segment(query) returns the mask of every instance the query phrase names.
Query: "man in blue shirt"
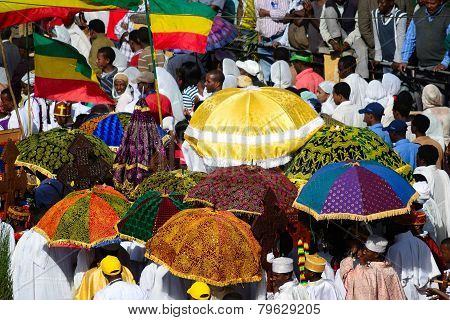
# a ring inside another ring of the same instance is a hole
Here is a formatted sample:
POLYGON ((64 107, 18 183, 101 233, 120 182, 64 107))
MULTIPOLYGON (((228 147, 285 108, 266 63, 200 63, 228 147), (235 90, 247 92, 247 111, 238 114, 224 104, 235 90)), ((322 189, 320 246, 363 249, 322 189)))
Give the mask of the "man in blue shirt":
POLYGON ((385 143, 392 147, 392 143, 388 133, 385 131, 383 131, 383 127, 381 123, 381 119, 384 113, 384 108, 380 103, 374 102, 368 104, 364 109, 360 109, 359 112, 360 114, 364 114, 364 119, 362 120, 366 123, 370 130, 377 134, 385 143))
POLYGON ((381 129, 384 131, 388 131, 390 138, 394 145, 394 149, 400 156, 403 161, 411 166, 413 170, 416 168, 416 158, 418 150, 420 145, 411 142, 406 138, 407 124, 403 121, 399 120, 395 120, 390 123, 388 127, 381 129))

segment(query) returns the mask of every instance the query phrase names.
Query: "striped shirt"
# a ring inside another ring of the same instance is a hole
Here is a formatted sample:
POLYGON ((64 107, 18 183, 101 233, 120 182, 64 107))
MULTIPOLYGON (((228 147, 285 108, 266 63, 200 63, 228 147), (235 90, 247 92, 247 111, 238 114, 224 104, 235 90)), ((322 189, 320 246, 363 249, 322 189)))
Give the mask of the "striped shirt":
POLYGON ((198 93, 198 89, 197 86, 190 86, 186 88, 185 88, 182 93, 183 101, 184 108, 193 108, 195 104, 195 98, 198 93))
MULTIPOLYGON (((148 71, 153 72, 152 55, 150 45, 143 50, 139 56, 138 64, 138 68, 140 72, 148 71)), ((164 51, 160 50, 156 50, 156 65, 157 67, 161 67, 163 68, 165 64, 165 56, 164 51)))
POLYGON ((255 30, 260 33, 264 37, 269 38, 276 35, 282 35, 287 25, 286 25, 279 21, 288 13, 289 7, 289 0, 255 0, 255 10, 257 17, 256 26, 255 30), (270 12, 270 17, 259 17, 259 9, 264 9, 270 12))
POLYGON ((113 79, 116 74, 117 74, 118 70, 115 66, 112 72, 106 73, 103 72, 100 79, 99 80, 101 87, 105 92, 108 96, 112 97, 113 83, 113 79))

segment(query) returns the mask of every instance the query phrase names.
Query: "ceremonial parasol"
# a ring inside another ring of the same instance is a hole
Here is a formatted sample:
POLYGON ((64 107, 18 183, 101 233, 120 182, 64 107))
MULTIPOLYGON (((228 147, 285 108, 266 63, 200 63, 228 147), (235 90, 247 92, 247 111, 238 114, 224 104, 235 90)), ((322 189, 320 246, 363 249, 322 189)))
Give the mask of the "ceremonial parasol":
POLYGON ((369 221, 407 213, 412 202, 419 196, 405 179, 393 170, 381 165, 375 161, 361 161, 359 162, 341 162, 327 165, 316 172, 301 190, 294 204, 296 208, 310 214, 317 220, 342 219, 364 221, 369 221))
POLYGON ((200 172, 194 172, 183 170, 176 170, 174 171, 163 171, 155 173, 145 179, 132 191, 128 197, 131 200, 135 200, 144 195, 148 191, 152 190, 164 193, 179 193, 185 195, 207 174, 200 172))
POLYGON ((167 268, 174 275, 183 278, 205 282, 211 285, 222 287, 239 283, 256 282, 261 281, 261 268, 260 261, 261 247, 250 231, 250 226, 227 211, 215 211, 209 208, 190 209, 179 212, 164 224, 146 245, 146 257, 155 262, 167 268))
POLYGON ((258 165, 267 168, 275 167, 287 163, 291 158, 290 154, 302 146, 309 137, 323 125, 323 121, 313 109, 299 97, 293 93, 283 89, 273 88, 256 88, 250 89, 226 89, 217 93, 203 102, 193 116, 185 133, 186 140, 190 145, 203 159, 206 165, 216 167, 238 166, 243 164, 252 165, 258 165))
POLYGON ((375 160, 381 164, 394 170, 400 174, 410 182, 412 179, 412 174, 411 167, 403 161, 397 153, 392 149, 376 134, 369 129, 344 126, 324 126, 314 134, 312 138, 300 149, 288 165, 285 171, 286 176, 298 186, 300 186, 307 182, 316 171, 328 164, 352 160, 375 160))
POLYGON ((190 207, 188 204, 183 203, 183 195, 174 193, 165 194, 155 191, 148 191, 133 204, 133 205, 122 220, 117 224, 116 229, 120 234, 121 238, 132 241, 136 241, 143 244, 149 240, 165 222, 171 218, 175 214, 190 207))
POLYGON ((114 160, 114 154, 103 141, 96 137, 86 134, 79 130, 58 129, 54 129, 49 131, 34 134, 27 138, 19 142, 17 146, 20 153, 15 165, 26 167, 34 171, 37 171, 50 178, 55 178, 58 170, 65 164, 72 164, 74 160, 74 156, 68 150, 70 146, 75 139, 76 135, 80 134, 90 141, 93 145, 92 152, 89 156, 93 159, 97 157, 102 159, 111 166, 114 160))
POLYGON ((191 189, 186 197, 185 201, 189 202, 193 202, 197 201, 220 210, 227 210, 236 213, 246 213, 259 215, 264 213, 264 198, 269 188, 274 192, 276 204, 281 210, 285 212, 292 211, 292 204, 297 194, 297 189, 293 183, 281 173, 283 172, 276 168, 270 169, 266 169, 256 166, 236 166, 238 167, 219 168, 199 182, 195 187, 191 189))
POLYGON ((103 186, 95 186, 94 188, 80 191, 73 192, 68 195, 49 209, 34 228, 48 239, 50 246, 64 246, 90 248, 114 239, 119 235, 114 227, 125 214, 129 208, 130 204, 125 197, 111 187, 103 186))
POLYGON ((125 113, 113 113, 111 114, 100 115, 83 123, 79 129, 87 134, 91 134, 101 139, 108 147, 114 151, 117 151, 119 147, 125 130, 131 118, 131 114, 125 113))

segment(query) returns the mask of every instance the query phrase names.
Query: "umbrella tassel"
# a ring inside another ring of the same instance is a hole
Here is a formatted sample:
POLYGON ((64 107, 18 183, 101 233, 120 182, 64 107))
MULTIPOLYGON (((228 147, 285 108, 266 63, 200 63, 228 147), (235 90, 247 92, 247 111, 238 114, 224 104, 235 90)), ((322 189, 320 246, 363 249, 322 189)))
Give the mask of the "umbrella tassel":
POLYGON ((300 273, 300 283, 302 284, 306 284, 307 282, 304 275, 304 271, 305 267, 306 257, 309 253, 309 244, 301 239, 299 239, 298 244, 298 265, 300 273))

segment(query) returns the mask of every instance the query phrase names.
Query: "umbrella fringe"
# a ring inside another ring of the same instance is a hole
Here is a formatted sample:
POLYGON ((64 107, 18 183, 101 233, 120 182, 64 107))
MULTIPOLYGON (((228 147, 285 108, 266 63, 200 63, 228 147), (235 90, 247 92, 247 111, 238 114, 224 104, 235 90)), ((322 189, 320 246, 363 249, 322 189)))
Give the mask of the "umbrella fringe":
POLYGON ((56 174, 52 174, 51 172, 46 169, 43 168, 38 165, 27 162, 16 160, 15 163, 16 166, 23 166, 29 168, 29 169, 37 171, 41 173, 47 177, 52 179, 56 178, 56 174))
POLYGON ((339 213, 319 214, 314 210, 300 203, 294 202, 293 207, 305 212, 310 215, 314 217, 317 221, 326 220, 350 220, 367 222, 376 220, 395 216, 404 214, 410 211, 410 206, 415 200, 419 198, 419 194, 417 192, 412 195, 407 204, 405 208, 390 210, 377 213, 366 216, 359 215, 352 213, 339 213))
MULTIPOLYGON (((130 236, 119 232, 117 225, 117 223, 114 227, 114 228, 118 233, 119 238, 120 238, 125 241, 133 241, 137 242, 137 243, 145 246, 146 242, 146 241, 130 236)), ((148 240, 149 241, 151 238, 148 240)))
POLYGON ((160 259, 153 255, 149 255, 147 251, 144 256, 154 262, 165 267, 171 273, 175 276, 186 279, 190 280, 194 280, 204 282, 210 285, 221 287, 243 283, 257 282, 261 281, 262 277, 261 275, 249 277, 250 278, 240 278, 227 281, 216 281, 206 278, 200 276, 192 275, 187 275, 171 268, 170 266, 160 259))

